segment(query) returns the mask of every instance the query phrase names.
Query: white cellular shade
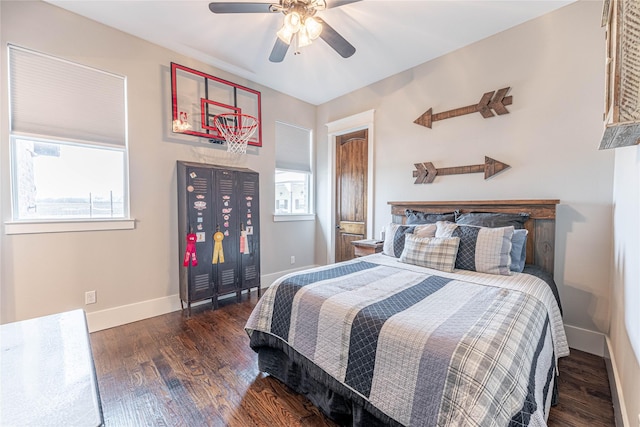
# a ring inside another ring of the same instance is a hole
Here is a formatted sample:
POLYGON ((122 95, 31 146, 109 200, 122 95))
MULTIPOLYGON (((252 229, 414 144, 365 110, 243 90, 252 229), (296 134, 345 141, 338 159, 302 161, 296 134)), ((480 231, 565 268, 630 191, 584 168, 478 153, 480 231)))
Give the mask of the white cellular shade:
POLYGON ((14 46, 9 46, 10 83, 11 133, 81 141, 87 143, 102 144, 122 147, 126 146, 125 78, 85 66, 14 46))
POLYGON ((304 172, 311 173, 311 131, 306 129, 278 122, 276 122, 276 168, 284 170, 304 172))

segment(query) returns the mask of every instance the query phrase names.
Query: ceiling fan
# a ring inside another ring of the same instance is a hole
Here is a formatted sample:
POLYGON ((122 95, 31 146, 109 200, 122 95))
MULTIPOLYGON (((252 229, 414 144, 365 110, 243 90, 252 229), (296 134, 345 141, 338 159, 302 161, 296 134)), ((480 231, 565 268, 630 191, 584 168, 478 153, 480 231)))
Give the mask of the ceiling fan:
POLYGON ((274 13, 281 12, 285 15, 283 27, 277 32, 277 38, 269 58, 270 62, 282 62, 291 44, 294 44, 295 54, 300 53, 299 49, 310 44, 319 37, 344 58, 348 58, 354 54, 356 49, 336 31, 322 19, 316 15, 319 11, 361 1, 361 0, 280 0, 278 3, 219 2, 210 2, 209 7, 210 11, 217 14, 234 13, 274 13))

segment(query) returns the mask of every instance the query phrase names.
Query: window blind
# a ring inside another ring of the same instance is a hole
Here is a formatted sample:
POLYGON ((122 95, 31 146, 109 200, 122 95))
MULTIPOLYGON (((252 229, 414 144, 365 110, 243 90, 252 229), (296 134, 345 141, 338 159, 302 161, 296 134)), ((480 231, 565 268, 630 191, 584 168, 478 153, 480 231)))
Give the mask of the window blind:
POLYGON ((10 45, 9 50, 10 74, 10 124, 12 133, 32 136, 85 142, 90 144, 122 147, 126 146, 126 93, 124 77, 19 47, 10 45))
POLYGON ((302 172, 311 173, 311 131, 306 129, 278 122, 276 122, 276 168, 278 169, 302 172))

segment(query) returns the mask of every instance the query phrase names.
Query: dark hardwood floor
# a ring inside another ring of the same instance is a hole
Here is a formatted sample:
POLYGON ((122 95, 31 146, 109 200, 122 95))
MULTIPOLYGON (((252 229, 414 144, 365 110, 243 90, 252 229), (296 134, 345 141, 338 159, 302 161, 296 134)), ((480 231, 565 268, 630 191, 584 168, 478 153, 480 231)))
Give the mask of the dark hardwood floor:
MULTIPOLYGON (((212 311, 209 304, 193 308, 191 318, 185 318, 180 311, 90 334, 106 426, 271 426, 335 426, 306 399, 294 393, 278 381, 259 372, 257 368, 257 355, 248 347, 248 338, 243 327, 258 298, 255 291, 240 303, 221 302, 219 310, 212 311)), ((572 349, 571 356, 560 361, 560 404, 552 409, 548 426, 614 426, 613 413, 604 359, 572 349)))

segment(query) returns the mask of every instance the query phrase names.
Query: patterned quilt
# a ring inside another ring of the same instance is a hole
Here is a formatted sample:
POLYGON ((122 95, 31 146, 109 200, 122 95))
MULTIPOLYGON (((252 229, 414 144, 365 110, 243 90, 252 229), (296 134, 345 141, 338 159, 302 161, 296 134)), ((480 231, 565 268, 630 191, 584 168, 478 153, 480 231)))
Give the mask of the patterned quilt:
POLYGON ((557 369, 557 357, 567 356, 569 352, 558 305, 548 285, 537 277, 518 273, 506 277, 458 270, 448 273, 400 263, 394 258, 379 254, 285 276, 272 285, 257 304, 246 325, 247 332, 260 331, 278 338, 385 414, 401 424, 409 426, 545 426, 557 369))

